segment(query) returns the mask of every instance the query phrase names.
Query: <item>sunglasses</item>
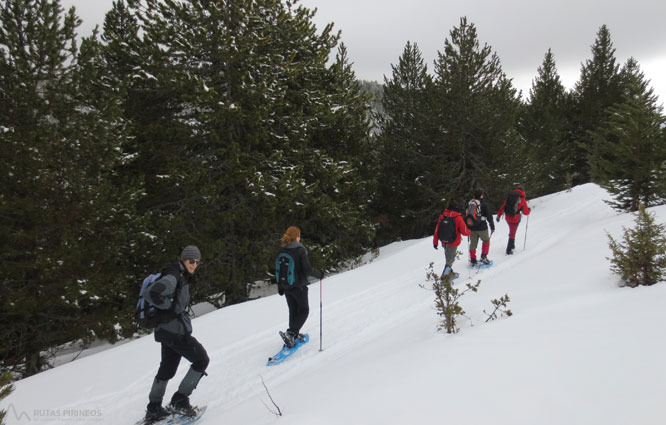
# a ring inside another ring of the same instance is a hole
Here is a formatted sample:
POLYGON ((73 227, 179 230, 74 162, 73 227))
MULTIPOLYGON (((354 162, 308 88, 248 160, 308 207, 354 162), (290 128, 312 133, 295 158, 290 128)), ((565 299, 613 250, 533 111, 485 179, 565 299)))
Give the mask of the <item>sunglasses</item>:
POLYGON ((202 262, 198 259, 187 259, 186 261, 191 265, 198 265, 202 262))

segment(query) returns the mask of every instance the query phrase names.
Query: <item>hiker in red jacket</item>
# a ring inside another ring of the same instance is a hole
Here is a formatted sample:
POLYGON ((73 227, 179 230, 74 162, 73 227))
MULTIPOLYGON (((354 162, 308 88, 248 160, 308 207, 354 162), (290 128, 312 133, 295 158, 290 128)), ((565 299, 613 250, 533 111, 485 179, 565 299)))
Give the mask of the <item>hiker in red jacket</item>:
POLYGON ((521 213, 525 215, 529 215, 531 211, 528 206, 525 198, 526 196, 523 185, 517 185, 513 191, 511 191, 500 208, 497 214, 497 222, 500 221, 502 215, 505 214, 507 223, 509 227, 509 238, 506 250, 506 255, 511 255, 515 247, 515 238, 518 227, 521 220, 521 213))
POLYGON ((470 236, 470 231, 466 225, 460 211, 459 205, 455 199, 451 199, 447 207, 439 218, 433 237, 433 248, 438 250, 438 242, 441 241, 445 251, 445 255, 446 263, 442 275, 443 276, 449 275, 456 276, 452 269, 452 265, 456 258, 457 252, 457 248, 460 244, 463 236, 470 236))

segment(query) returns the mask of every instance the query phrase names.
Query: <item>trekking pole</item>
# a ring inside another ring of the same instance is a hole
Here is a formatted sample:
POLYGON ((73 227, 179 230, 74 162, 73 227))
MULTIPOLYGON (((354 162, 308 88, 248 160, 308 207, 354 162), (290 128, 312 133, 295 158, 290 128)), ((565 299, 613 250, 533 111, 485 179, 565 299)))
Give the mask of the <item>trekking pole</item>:
POLYGON ((323 324, 322 326, 323 320, 323 311, 322 313, 323 308, 323 304, 322 299, 323 299, 322 292, 323 285, 322 284, 322 279, 320 279, 320 347, 319 352, 323 351, 323 324))
POLYGON ((526 226, 524 242, 524 250, 526 249, 527 231, 528 231, 529 219, 529 215, 527 215, 526 226))

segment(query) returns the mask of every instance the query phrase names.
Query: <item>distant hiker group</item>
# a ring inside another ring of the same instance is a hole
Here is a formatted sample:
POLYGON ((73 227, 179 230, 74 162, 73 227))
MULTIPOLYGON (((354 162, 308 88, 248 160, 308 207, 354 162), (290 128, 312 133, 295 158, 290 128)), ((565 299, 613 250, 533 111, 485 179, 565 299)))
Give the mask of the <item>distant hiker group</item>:
MULTIPOLYGON (((458 276, 452 269, 457 253, 457 249, 461 242, 463 236, 469 236, 469 261, 472 266, 485 267, 492 265, 492 261, 488 257, 490 246, 490 239, 495 230, 495 226, 492 218, 493 214, 484 198, 485 194, 483 189, 476 189, 473 193, 473 197, 463 211, 455 198, 450 199, 446 208, 438 220, 433 237, 433 248, 437 250, 440 242, 445 252, 445 266, 442 272, 442 276, 450 276, 454 278, 458 276), (477 249, 481 240, 481 256, 477 259, 477 249)), ((505 215, 509 230, 509 237, 506 250, 506 255, 512 255, 515 248, 515 237, 522 215, 529 215, 531 211, 527 205, 525 191, 521 185, 517 185, 514 189, 510 191, 497 213, 497 222, 501 221, 501 216, 505 215)))

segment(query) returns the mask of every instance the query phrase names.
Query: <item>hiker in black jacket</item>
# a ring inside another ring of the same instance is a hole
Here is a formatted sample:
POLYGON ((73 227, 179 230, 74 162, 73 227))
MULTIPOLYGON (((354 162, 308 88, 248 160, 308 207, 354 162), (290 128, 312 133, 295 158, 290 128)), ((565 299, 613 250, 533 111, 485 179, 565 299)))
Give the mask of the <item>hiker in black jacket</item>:
POLYGON ((146 423, 156 422, 175 412, 188 416, 195 416, 198 410, 190 404, 189 397, 204 374, 209 362, 209 358, 205 349, 192 335, 192 325, 187 311, 190 298, 190 288, 189 281, 199 264, 201 257, 199 249, 195 246, 188 246, 183 249, 179 259, 167 264, 161 272, 161 277, 146 287, 145 299, 160 310, 163 318, 155 330, 154 339, 161 344, 161 362, 149 394, 149 401, 145 419, 146 423), (161 406, 168 381, 174 377, 182 357, 191 362, 191 366, 171 399, 169 410, 161 406))
POLYGON ((287 331, 279 333, 288 347, 292 347, 296 345, 297 339, 302 339, 305 337, 299 332, 308 317, 309 313, 308 284, 308 276, 312 276, 323 280, 324 273, 311 268, 306 248, 300 242, 300 237, 301 233, 299 228, 294 226, 290 226, 282 237, 280 253, 288 253, 294 261, 294 282, 290 285, 286 285, 278 283, 278 290, 280 294, 285 296, 289 310, 289 327, 287 331))
POLYGON ((478 223, 474 225, 468 225, 471 232, 469 249, 470 261, 471 265, 477 265, 478 261, 476 257, 476 251, 478 246, 479 238, 482 242, 482 247, 480 263, 485 264, 490 264, 491 262, 487 257, 489 252, 490 244, 490 238, 495 229, 493 218, 493 214, 484 199, 484 190, 480 188, 474 190, 473 196, 475 200, 479 201, 480 205, 480 215, 478 223), (490 227, 490 234, 489 231, 489 225, 490 227))

